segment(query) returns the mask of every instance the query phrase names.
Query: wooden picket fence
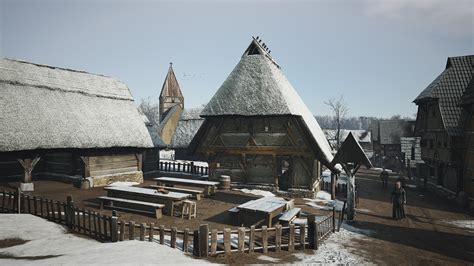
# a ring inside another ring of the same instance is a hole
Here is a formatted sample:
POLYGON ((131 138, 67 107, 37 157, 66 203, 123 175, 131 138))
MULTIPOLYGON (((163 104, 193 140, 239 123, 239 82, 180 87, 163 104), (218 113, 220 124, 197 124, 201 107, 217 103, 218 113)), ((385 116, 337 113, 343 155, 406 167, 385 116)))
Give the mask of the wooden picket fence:
POLYGON ((191 174, 200 176, 204 176, 208 175, 209 170, 208 167, 204 166, 198 166, 194 165, 194 162, 189 163, 171 162, 166 162, 160 161, 159 164, 159 169, 160 171, 169 172, 178 172, 191 174))
MULTIPOLYGON (((347 193, 347 184, 343 184, 337 183, 336 186, 336 195, 340 195, 344 197, 346 197, 347 193)), ((321 183, 321 189, 328 192, 331 192, 331 182, 323 181, 321 183)))
POLYGON ((319 244, 327 237, 336 230, 336 215, 334 207, 331 214, 318 221, 314 215, 308 215, 306 224, 291 224, 287 226, 276 225, 272 228, 251 226, 250 228, 241 227, 235 230, 228 228, 221 230, 214 229, 210 231, 207 224, 203 224, 196 230, 192 231, 188 229, 179 230, 175 227, 166 228, 162 225, 156 225, 152 223, 145 223, 137 224, 133 221, 121 221, 114 210, 112 216, 102 215, 96 212, 75 207, 72 197, 68 196, 66 202, 55 201, 40 197, 27 195, 14 191, 3 191, 1 196, 0 212, 7 213, 27 213, 44 218, 57 223, 66 225, 71 231, 105 242, 112 242, 134 240, 156 242, 163 245, 168 245, 172 248, 177 248, 186 253, 190 253, 200 257, 215 256, 221 254, 239 253, 260 251, 264 253, 271 251, 278 252, 282 250, 291 251, 297 249, 318 249, 319 244))

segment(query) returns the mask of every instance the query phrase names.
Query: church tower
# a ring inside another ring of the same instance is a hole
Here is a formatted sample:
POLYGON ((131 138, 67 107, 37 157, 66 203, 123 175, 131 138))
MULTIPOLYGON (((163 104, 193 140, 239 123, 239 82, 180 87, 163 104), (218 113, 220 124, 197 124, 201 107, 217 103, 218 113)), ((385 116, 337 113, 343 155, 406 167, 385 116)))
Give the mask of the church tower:
POLYGON ((172 67, 172 63, 170 63, 169 69, 163 84, 159 99, 160 122, 163 120, 169 110, 173 107, 178 105, 182 111, 184 108, 184 98, 177 80, 172 67))

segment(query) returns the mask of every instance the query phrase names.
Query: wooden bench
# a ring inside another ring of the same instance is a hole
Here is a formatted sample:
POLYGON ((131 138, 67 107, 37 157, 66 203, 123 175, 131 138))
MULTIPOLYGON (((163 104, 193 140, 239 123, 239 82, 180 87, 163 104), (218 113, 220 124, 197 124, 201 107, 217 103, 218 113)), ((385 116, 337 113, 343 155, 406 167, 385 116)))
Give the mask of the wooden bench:
POLYGON ((301 208, 295 208, 291 209, 282 214, 282 215, 279 219, 280 222, 284 224, 288 224, 292 222, 295 218, 296 220, 297 215, 301 212, 301 208))
POLYGON ((134 212, 152 214, 158 219, 162 218, 162 210, 165 206, 164 204, 154 203, 134 200, 119 198, 104 196, 98 197, 101 201, 100 209, 102 209, 105 207, 127 211, 134 212), (107 202, 109 204, 103 204, 107 202), (135 207, 141 207, 139 208, 133 208, 135 207))
POLYGON ((203 195, 204 191, 204 190, 193 189, 185 188, 181 188, 168 186, 154 185, 150 185, 147 187, 155 189, 163 189, 176 192, 180 192, 189 194, 193 195, 196 200, 201 200, 201 196, 203 195))

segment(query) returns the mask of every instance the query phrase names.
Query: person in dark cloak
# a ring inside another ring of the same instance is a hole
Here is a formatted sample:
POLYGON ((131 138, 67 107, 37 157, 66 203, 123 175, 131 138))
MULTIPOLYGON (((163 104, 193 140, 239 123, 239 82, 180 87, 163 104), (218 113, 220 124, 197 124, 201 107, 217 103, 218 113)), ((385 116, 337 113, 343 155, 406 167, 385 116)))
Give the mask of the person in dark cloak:
POLYGON ((395 187, 392 193, 391 198, 391 199, 393 206, 392 218, 396 220, 399 220, 405 218, 405 212, 404 207, 406 203, 406 193, 402 186, 400 181, 395 182, 395 187))

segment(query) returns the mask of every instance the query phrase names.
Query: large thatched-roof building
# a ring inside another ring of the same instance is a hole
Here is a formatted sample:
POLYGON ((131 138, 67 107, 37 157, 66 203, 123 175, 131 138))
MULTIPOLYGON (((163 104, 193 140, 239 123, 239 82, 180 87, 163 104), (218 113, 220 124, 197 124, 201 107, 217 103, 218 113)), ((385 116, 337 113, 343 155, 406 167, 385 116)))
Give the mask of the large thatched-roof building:
POLYGON ((330 146, 313 115, 284 75, 279 66, 272 58, 267 49, 260 44, 258 38, 253 40, 242 56, 240 61, 201 113, 205 120, 190 145, 190 152, 200 154, 206 157, 210 168, 210 179, 219 179, 221 175, 230 175, 233 182, 253 186, 257 185, 290 192, 300 192, 312 197, 317 190, 320 178, 321 163, 329 167, 332 157, 330 146))
POLYGON ((0 176, 5 177, 24 176, 24 182, 30 182, 32 172, 33 176, 64 177, 78 176, 85 177, 93 177, 95 185, 103 185, 113 180, 142 180, 142 154, 144 150, 154 147, 153 142, 137 110, 131 93, 125 84, 109 77, 73 70, 8 59, 0 59, 0 143, 0 176), (36 157, 41 160, 31 160, 36 157))

